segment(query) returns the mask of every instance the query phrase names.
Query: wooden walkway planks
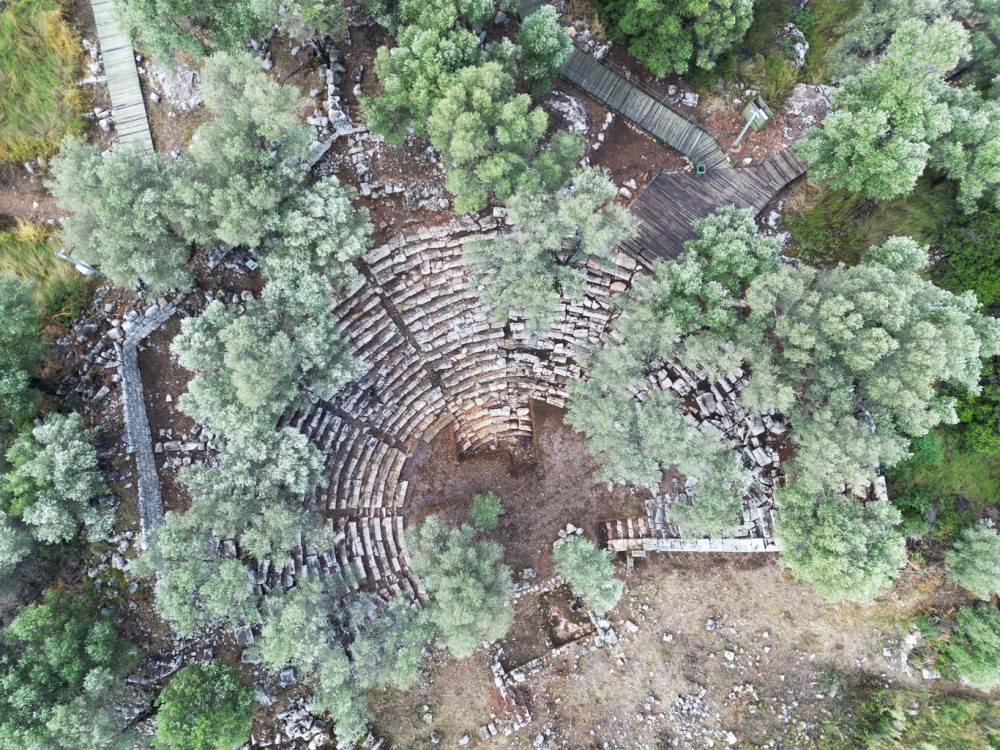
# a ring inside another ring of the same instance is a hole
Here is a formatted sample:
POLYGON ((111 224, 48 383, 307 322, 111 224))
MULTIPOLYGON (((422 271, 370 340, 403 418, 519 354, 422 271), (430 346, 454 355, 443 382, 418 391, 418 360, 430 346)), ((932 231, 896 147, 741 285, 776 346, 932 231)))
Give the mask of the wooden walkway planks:
POLYGON ((622 246, 649 266, 655 258, 669 260, 678 258, 685 242, 695 237, 693 222, 709 215, 721 206, 728 205, 751 209, 756 215, 789 183, 806 172, 806 168, 787 148, 755 167, 718 170, 697 179, 692 172, 660 173, 633 204, 631 211, 641 220, 637 239, 625 242, 622 246))
POLYGON ((525 19, 544 5, 548 4, 548 0, 519 0, 518 7, 518 15, 523 19, 525 19))
POLYGON ((727 157, 713 137, 699 127, 620 76, 597 60, 576 48, 561 71, 562 76, 625 117, 663 143, 680 152, 696 164, 704 165, 709 172, 730 167, 727 157))
POLYGON ((121 29, 111 0, 92 0, 91 4, 95 19, 112 106, 119 143, 123 145, 135 144, 151 153, 154 149, 135 61, 134 52, 129 38, 121 29))

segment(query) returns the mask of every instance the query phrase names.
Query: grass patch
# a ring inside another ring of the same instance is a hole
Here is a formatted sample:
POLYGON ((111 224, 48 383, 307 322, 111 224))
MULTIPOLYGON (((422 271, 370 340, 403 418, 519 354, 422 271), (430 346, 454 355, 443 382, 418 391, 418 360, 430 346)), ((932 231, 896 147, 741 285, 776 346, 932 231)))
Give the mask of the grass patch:
POLYGON ((690 84, 701 93, 708 94, 720 76, 729 83, 737 74, 747 87, 759 90, 764 99, 774 108, 780 105, 797 83, 804 81, 819 83, 828 79, 824 60, 838 36, 835 32, 842 22, 855 15, 860 5, 860 0, 813 0, 803 10, 798 10, 796 0, 759 0, 755 5, 753 22, 740 42, 720 58, 712 70, 695 70, 688 76, 690 84), (794 38, 785 36, 783 43, 778 43, 787 23, 794 23, 805 35, 810 47, 803 69, 798 69, 791 63, 795 56, 791 48, 794 38))
POLYGON ((922 177, 911 194, 889 201, 877 202, 860 195, 837 190, 828 190, 811 183, 800 184, 785 203, 787 214, 783 223, 792 236, 792 254, 814 263, 829 264, 840 262, 855 264, 864 256, 868 248, 894 235, 908 235, 922 243, 932 244, 937 240, 941 227, 957 213, 954 185, 948 181, 934 185, 930 177, 922 177))
POLYGON ((830 51, 840 36, 838 30, 842 24, 857 14, 861 5, 860 0, 812 0, 797 14, 794 22, 803 31, 810 46, 802 72, 804 81, 814 85, 830 81, 830 74, 826 62, 830 51))
POLYGON ((833 692, 833 716, 824 723, 824 737, 818 745, 826 750, 910 750, 916 748, 948 750, 984 750, 1000 747, 1000 706, 986 698, 949 694, 905 688, 892 689, 882 685, 859 682, 854 685, 843 679, 833 692))
POLYGON ((89 305, 93 295, 93 286, 68 263, 55 257, 47 225, 21 221, 15 229, 0 232, 0 273, 31 279, 35 282, 34 297, 42 314, 49 318, 63 322, 70 322, 80 315, 89 305))
POLYGON ((926 531, 932 541, 948 542, 960 531, 983 515, 984 510, 995 502, 1000 493, 1000 457, 962 450, 961 426, 937 428, 943 458, 939 461, 927 461, 919 454, 889 471, 889 497, 904 516, 904 526, 910 531, 919 533, 926 531), (934 524, 921 529, 922 516, 935 502, 939 509, 934 524))
POLYGON ((83 97, 75 83, 80 74, 82 54, 79 41, 66 23, 63 4, 57 0, 10 0, 0 14, 0 160, 27 160, 36 156, 54 153, 60 140, 67 133, 78 134, 84 129, 81 115, 84 105, 83 97))

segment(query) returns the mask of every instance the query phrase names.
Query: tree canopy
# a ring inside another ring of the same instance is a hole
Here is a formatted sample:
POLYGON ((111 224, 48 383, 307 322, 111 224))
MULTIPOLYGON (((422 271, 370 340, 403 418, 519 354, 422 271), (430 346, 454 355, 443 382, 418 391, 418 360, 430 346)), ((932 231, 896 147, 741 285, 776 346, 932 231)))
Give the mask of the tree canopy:
POLYGON ((742 39, 753 19, 753 3, 749 0, 724 0, 669 2, 662 0, 599 0, 597 6, 600 17, 612 40, 627 47, 630 54, 646 66, 655 76, 660 77, 672 72, 680 74, 687 73, 692 65, 704 69, 712 69, 717 58, 742 39))
POLYGON ((588 607, 601 616, 616 606, 624 588, 624 583, 615 577, 611 559, 614 553, 599 548, 596 543, 583 537, 573 536, 563 541, 555 547, 553 552, 557 573, 567 582, 574 593, 582 598, 588 607))
POLYGON ((494 307, 495 318, 505 322, 515 315, 523 317, 526 332, 533 337, 545 335, 560 315, 566 302, 581 302, 588 293, 587 269, 590 264, 610 264, 613 251, 621 242, 635 234, 637 221, 622 205, 613 202, 618 192, 605 169, 579 168, 566 188, 546 197, 524 192, 516 195, 507 202, 507 220, 513 229, 492 239, 476 239, 466 244, 470 259, 477 268, 483 301, 494 307))
POLYGON ((513 594, 511 569, 500 563, 503 551, 499 544, 475 539, 475 529, 467 525, 452 529, 433 514, 419 527, 407 535, 406 542, 411 559, 411 568, 428 594, 429 600, 425 607, 427 622, 433 627, 437 640, 459 658, 469 656, 481 641, 492 642, 504 636, 512 625, 513 613, 504 601, 513 594))
POLYGON ((254 706, 254 689, 243 682, 238 670, 224 662, 213 661, 206 665, 195 663, 188 664, 171 678, 157 699, 155 748, 166 750, 233 750, 248 742, 254 706))
POLYGON ((83 429, 81 415, 48 414, 43 424, 19 436, 7 451, 7 460, 12 468, 0 480, 0 501, 6 514, 21 521, 35 540, 49 545, 73 539, 82 528, 91 540, 102 539, 110 532, 114 518, 114 507, 101 502, 108 490, 98 467, 96 451, 89 441, 93 434, 83 429))
POLYGON ((83 595, 51 589, 45 591, 41 603, 26 605, 0 635, 0 748, 7 750, 41 747, 69 750, 85 747, 106 750, 126 750, 133 747, 137 737, 126 731, 114 708, 114 700, 122 698, 124 673, 133 660, 130 646, 119 637, 110 619, 99 616, 93 603, 83 595))

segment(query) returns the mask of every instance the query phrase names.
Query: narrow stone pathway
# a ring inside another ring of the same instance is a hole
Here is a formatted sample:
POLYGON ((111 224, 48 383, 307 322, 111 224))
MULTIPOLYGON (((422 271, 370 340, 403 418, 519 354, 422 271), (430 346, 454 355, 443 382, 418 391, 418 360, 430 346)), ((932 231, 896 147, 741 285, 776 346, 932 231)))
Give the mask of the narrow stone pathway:
POLYGON ((145 106, 135 62, 134 52, 131 41, 121 28, 111 0, 92 0, 91 4, 95 19, 119 143, 123 145, 138 144, 139 148, 151 153, 154 149, 145 106))

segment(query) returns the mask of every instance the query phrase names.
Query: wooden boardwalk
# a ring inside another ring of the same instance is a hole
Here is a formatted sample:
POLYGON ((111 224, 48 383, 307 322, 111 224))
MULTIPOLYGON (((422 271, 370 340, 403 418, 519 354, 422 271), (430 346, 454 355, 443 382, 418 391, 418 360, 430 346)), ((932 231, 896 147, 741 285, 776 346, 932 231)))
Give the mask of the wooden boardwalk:
POLYGON ((789 183, 806 172, 806 167, 787 148, 755 167, 718 170, 699 178, 690 172, 662 173, 654 179, 633 204, 631 211, 641 220, 637 238, 623 243, 623 247, 649 266, 655 258, 677 259, 685 242, 696 237, 692 223, 711 214, 720 206, 729 205, 751 209, 757 215, 789 183))
POLYGON ((141 148, 153 153, 153 144, 138 75, 131 41, 121 29, 111 0, 91 0, 112 106, 118 140, 121 145, 138 144, 141 148))
POLYGON ((709 172, 730 167, 727 157, 713 137, 698 126, 637 87, 580 49, 575 49, 561 71, 562 76, 629 120, 661 142, 680 152, 696 165, 703 165, 709 172))

